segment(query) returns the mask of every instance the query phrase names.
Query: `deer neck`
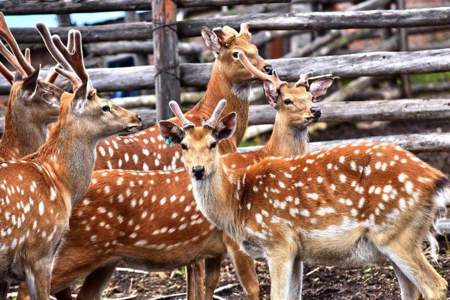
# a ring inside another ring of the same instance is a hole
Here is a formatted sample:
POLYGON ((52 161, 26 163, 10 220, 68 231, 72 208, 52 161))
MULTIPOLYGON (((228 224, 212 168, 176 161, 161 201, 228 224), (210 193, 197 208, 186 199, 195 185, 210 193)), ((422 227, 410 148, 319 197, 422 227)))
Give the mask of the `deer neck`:
POLYGON ((213 65, 211 76, 204 96, 194 108, 189 113, 198 112, 205 118, 209 117, 221 99, 226 99, 227 103, 226 108, 222 115, 232 112, 237 112, 237 129, 232 139, 236 146, 239 144, 243 137, 248 124, 248 119, 249 105, 248 100, 251 88, 250 83, 244 83, 236 84, 231 82, 224 74, 221 70, 223 67, 218 60, 213 65))
POLYGON ((192 184, 194 197, 198 207, 203 214, 214 224, 219 228, 223 230, 228 234, 235 237, 239 235, 242 231, 238 221, 240 213, 239 203, 240 193, 242 189, 241 182, 241 178, 238 176, 231 176, 225 172, 221 162, 220 167, 206 178, 200 181, 199 181, 192 177, 192 184))
POLYGON ((95 149, 98 139, 86 134, 77 120, 70 115, 69 108, 66 107, 61 110, 60 117, 56 125, 50 132, 48 140, 36 153, 29 156, 30 159, 44 165, 49 173, 53 175, 55 182, 67 192, 71 203, 66 203, 69 207, 73 207, 84 195, 90 183, 95 161, 95 149))
POLYGON ((18 158, 34 152, 45 142, 47 135, 47 130, 46 126, 41 126, 32 119, 30 112, 25 109, 20 109, 15 105, 16 97, 18 97, 19 89, 20 88, 16 87, 11 91, 5 116, 5 124, 3 136, 0 142, 0 148, 8 151, 13 157, 18 158))
POLYGON ((286 122, 280 114, 277 114, 273 129, 272 134, 269 140, 262 150, 268 156, 287 157, 291 157, 303 154, 307 152, 308 148, 308 131, 307 127, 303 127, 293 126, 286 122))

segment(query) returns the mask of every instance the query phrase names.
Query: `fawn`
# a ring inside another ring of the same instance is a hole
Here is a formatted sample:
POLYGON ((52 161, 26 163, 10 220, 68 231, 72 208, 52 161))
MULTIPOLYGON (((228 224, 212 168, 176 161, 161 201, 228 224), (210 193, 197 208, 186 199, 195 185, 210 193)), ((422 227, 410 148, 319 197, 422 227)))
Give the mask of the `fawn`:
POLYGON ((1 299, 6 299, 9 281, 25 281, 32 299, 47 300, 49 296, 51 273, 54 258, 63 233, 67 229, 72 208, 84 194, 89 184, 95 160, 95 147, 98 140, 113 134, 133 132, 142 124, 137 115, 98 97, 90 81, 84 66, 81 35, 78 31, 71 31, 69 35, 74 44, 72 49, 67 50, 57 36, 51 38, 47 28, 42 24, 37 25, 47 44, 52 44, 50 51, 54 58, 64 69, 60 67, 55 70, 70 80, 74 87, 74 94, 62 94, 60 105, 60 114, 56 124, 51 130, 48 140, 34 153, 20 160, 2 162, 0 170, 0 199, 3 213, 0 217, 1 226, 0 235, 0 270, 1 278, 0 291, 1 299))
POLYGON ((7 25, 4 15, 0 11, 0 35, 7 43, 12 51, 8 50, 4 44, 0 41, 0 52, 5 58, 18 72, 15 76, 7 67, 0 63, 0 72, 5 78, 12 85, 7 104, 5 116, 5 123, 4 130, 0 144, 0 160, 9 160, 19 158, 34 152, 45 142, 47 134, 47 125, 56 121, 59 114, 59 100, 64 91, 51 83, 51 82, 38 79, 39 75, 39 69, 33 68, 30 62, 29 51, 26 51, 26 56, 22 53, 17 43, 7 25))
MULTIPOLYGON (((70 221, 70 229, 56 259, 52 282, 52 291, 59 292, 79 278, 88 276, 78 295, 78 299, 100 299, 101 293, 119 260, 148 269, 162 268, 169 269, 185 264, 202 257, 208 257, 206 267, 208 275, 206 283, 205 298, 211 299, 220 274, 220 263, 227 247, 240 276, 247 293, 251 299, 258 299, 259 290, 253 270, 248 269, 249 263, 244 261, 233 243, 223 241, 226 237, 206 220, 197 210, 191 190, 189 175, 182 169, 171 171, 154 171, 148 172, 125 170, 103 170, 94 172, 91 185, 82 202, 76 207, 70 221)), ((276 143, 290 155, 303 153, 306 149, 307 137, 307 126, 320 116, 320 110, 313 105, 313 98, 329 86, 330 78, 325 78, 312 83, 314 94, 308 93, 305 87, 307 81, 303 79, 295 85, 289 86, 274 73, 265 85, 265 91, 277 113, 275 128, 268 145, 276 143), (292 140, 285 137, 292 136, 292 140)), ((244 154, 234 153, 227 156, 228 162, 241 166, 245 161, 260 160, 265 156, 283 154, 269 147, 257 151, 244 154)), ((60 299, 70 299, 70 296, 60 294, 60 299)), ((248 69, 253 71, 251 65, 248 69)))
POLYGON ((210 119, 204 122, 202 126, 191 126, 178 109, 174 110, 184 127, 168 122, 160 122, 162 135, 180 144, 183 149, 183 160, 191 177, 192 190, 199 209, 212 223, 235 239, 246 252, 255 257, 264 257, 268 261, 271 278, 271 299, 298 299, 300 295, 300 261, 344 266, 378 262, 386 260, 391 262, 400 284, 402 299, 417 299, 421 295, 426 299, 446 299, 447 283, 432 267, 423 254, 422 243, 425 238, 437 244, 430 230, 439 210, 448 204, 448 181, 446 176, 400 147, 382 143, 370 143, 338 146, 287 159, 279 158, 268 158, 246 168, 231 170, 226 168, 216 148, 211 146, 232 135, 236 125, 236 113, 230 113, 219 119, 225 105, 223 100, 218 105, 210 119))

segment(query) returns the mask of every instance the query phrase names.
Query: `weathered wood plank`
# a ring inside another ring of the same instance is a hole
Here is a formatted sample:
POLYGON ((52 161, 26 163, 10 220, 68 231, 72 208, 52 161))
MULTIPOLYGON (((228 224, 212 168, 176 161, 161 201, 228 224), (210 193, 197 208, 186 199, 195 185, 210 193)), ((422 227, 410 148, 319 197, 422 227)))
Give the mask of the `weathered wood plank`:
POLYGON ((152 0, 152 22, 157 25, 156 29, 153 34, 156 75, 155 82, 155 93, 157 101, 156 105, 157 111, 157 117, 159 120, 168 118, 173 115, 168 104, 172 100, 180 103, 180 95, 181 91, 180 80, 180 73, 177 52, 177 45, 178 41, 177 32, 177 27, 173 24, 176 20, 176 12, 177 8, 175 3, 171 0, 152 0))
MULTIPOLYGON (((114 42, 93 43, 87 45, 87 49, 89 54, 100 56, 105 55, 113 55, 125 53, 148 54, 153 54, 154 50, 154 46, 153 41, 121 41, 120 43, 114 42)), ((202 52, 203 48, 201 45, 193 43, 178 43, 178 53, 183 55, 184 54, 198 54, 202 52)))
MULTIPOLYGON (((283 80, 296 81, 301 73, 309 73, 316 75, 331 73, 337 76, 350 78, 362 76, 381 76, 392 75, 402 73, 422 73, 446 71, 450 70, 450 49, 439 49, 437 50, 430 50, 410 52, 380 52, 362 53, 338 56, 329 56, 285 59, 269 60, 283 80)), ((211 65, 199 64, 185 64, 181 65, 182 86, 204 86, 209 78, 211 65)))
MULTIPOLYGON (((311 73, 311 75, 318 75, 331 73, 338 76, 351 78, 361 76, 383 76, 404 73, 424 73, 446 71, 450 71, 450 49, 431 50, 408 52, 382 52, 362 53, 338 56, 311 57, 287 59, 269 60, 283 80, 297 81, 300 73, 311 73)), ((102 68, 88 70, 95 86, 99 91, 134 90, 145 89, 154 86, 155 66, 140 66, 108 69, 102 68)), ((182 86, 190 86, 205 87, 209 79, 212 64, 199 64, 185 63, 180 65, 182 86)), ((0 77, 0 93, 4 94, 9 92, 10 85, 4 79, 0 77)))
MULTIPOLYGON (((322 114, 321 121, 328 122, 348 122, 369 121, 382 120, 386 121, 403 120, 427 120, 450 119, 450 99, 401 99, 392 101, 380 100, 369 101, 351 102, 320 103, 322 114)), ((251 105, 249 113, 249 125, 273 124, 275 119, 276 111, 268 105, 251 105)), ((147 125, 151 125, 156 122, 155 115, 155 110, 149 109, 138 109, 147 125)), ((117 100, 120 104, 122 100, 117 100)))
MULTIPOLYGON (((50 29, 52 33, 60 35, 63 40, 66 40, 69 29, 76 29, 80 31, 83 37, 83 42, 89 43, 92 42, 97 42, 127 40, 146 40, 151 39, 153 26, 151 22, 136 22, 135 23, 117 24, 105 25, 70 27, 55 27, 50 29)), ((43 43, 41 38, 38 33, 34 28, 11 28, 13 34, 18 43, 43 43)))
MULTIPOLYGON (((321 121, 328 122, 340 122, 344 121, 351 122, 363 121, 386 120, 392 121, 395 120, 444 119, 450 118, 450 99, 399 99, 401 100, 387 101, 383 100, 375 101, 344 102, 326 103, 319 103, 322 113, 321 121)), ((249 120, 249 125, 270 124, 274 123, 276 111, 268 105, 254 105, 250 107, 249 120)))
POLYGON ((254 30, 316 30, 335 29, 358 28, 371 28, 429 26, 450 25, 450 7, 439 7, 441 8, 390 10, 353 11, 331 12, 297 13, 275 14, 277 13, 254 14, 218 17, 207 19, 197 19, 187 20, 179 22, 179 35, 185 37, 199 35, 202 26, 214 27, 228 25, 232 27, 238 28, 241 23, 246 22, 250 24, 250 28, 254 30))
MULTIPOLYGON (((450 133, 430 133, 426 134, 410 134, 402 135, 380 136, 357 139, 336 140, 330 141, 312 142, 309 147, 310 151, 313 151, 338 145, 353 144, 358 143, 375 141, 396 144, 412 152, 418 153, 423 152, 431 152, 450 151, 450 133)), ((253 147, 243 147, 239 148, 240 153, 241 152, 253 151, 261 147, 259 146, 255 146, 253 147)))
MULTIPOLYGON (((8 15, 46 14, 77 13, 83 12, 90 13, 96 12, 117 11, 151 10, 151 0, 84 0, 82 1, 76 0, 4 0, 0 2, 0 10, 4 12, 8 15)), ((177 2, 180 7, 193 7, 216 6, 244 4, 280 3, 287 3, 291 0, 209 0, 178 0, 177 2)))

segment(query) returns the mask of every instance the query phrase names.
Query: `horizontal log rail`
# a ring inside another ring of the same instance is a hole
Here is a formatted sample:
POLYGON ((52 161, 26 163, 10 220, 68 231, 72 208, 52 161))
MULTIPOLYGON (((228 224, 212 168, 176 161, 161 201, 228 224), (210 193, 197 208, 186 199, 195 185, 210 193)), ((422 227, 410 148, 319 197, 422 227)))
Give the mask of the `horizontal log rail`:
MULTIPOLYGON (((89 43, 94 42, 99 42, 129 40, 147 40, 151 39, 152 35, 153 26, 151 22, 136 22, 132 23, 126 23, 90 26, 68 27, 54 27, 50 29, 52 34, 59 34, 63 40, 65 40, 70 29, 76 29, 80 31, 83 38, 83 42, 89 43)), ((20 43, 43 43, 41 38, 35 28, 13 28, 11 29, 16 40, 20 43)))
MULTIPOLYGON (((421 120, 441 120, 450 118, 450 99, 401 99, 392 101, 384 100, 324 103, 320 103, 322 114, 321 121, 326 122, 349 122, 370 121, 421 120)), ((276 111, 268 105, 251 105, 249 113, 249 125, 274 124, 276 111)), ((146 126, 152 126, 156 121, 156 114, 153 109, 134 109, 141 114, 146 126)), ((125 106, 127 105, 122 99, 117 102, 125 106)))
POLYGON ((439 8, 392 10, 345 11, 337 12, 290 13, 282 14, 271 13, 242 15, 218 17, 207 19, 198 19, 186 20, 178 22, 178 31, 180 36, 184 37, 195 36, 199 35, 202 26, 214 27, 228 25, 232 27, 238 28, 240 24, 246 22, 250 24, 250 28, 254 30, 317 30, 338 29, 359 28, 414 27, 450 25, 450 7, 441 7, 439 8))
MULTIPOLYGON (((90 0, 78 1, 74 0, 70 1, 56 0, 5 0, 0 2, 0 10, 9 15, 45 14, 59 14, 82 13, 87 13, 113 11, 124 11, 147 10, 151 10, 151 0, 90 0)), ((206 0, 177 0, 178 7, 201 7, 246 4, 277 3, 289 3, 290 0, 206 0)))
MULTIPOLYGON (((389 121, 399 120, 440 119, 450 119, 450 99, 402 99, 389 101, 385 100, 373 101, 345 102, 323 103, 320 105, 322 113, 321 121, 328 122, 351 122, 380 120, 389 121)), ((276 111, 268 105, 254 105, 250 107, 249 125, 270 124, 274 123, 276 111)))
MULTIPOLYGON (((331 29, 364 28, 407 27, 417 27, 450 25, 450 7, 442 7, 438 8, 397 10, 379 10, 357 11, 298 13, 277 14, 273 13, 240 15, 202 19, 194 19, 177 22, 179 37, 199 36, 202 26, 214 27, 227 25, 238 28, 240 24, 245 22, 249 23, 252 29, 259 30, 322 30, 331 29)), ((71 28, 75 28, 81 31, 84 42, 96 42, 126 40, 146 40, 150 38, 154 26, 149 22, 138 22, 134 23, 56 28, 51 29, 52 33, 59 34, 64 37, 71 28)), ((13 28, 13 33, 18 43, 43 43, 35 28, 13 28)))
MULTIPOLYGON (((425 134, 408 134, 384 136, 379 136, 356 139, 335 140, 329 141, 311 142, 309 147, 310 151, 313 151, 338 145, 355 144, 365 142, 383 142, 395 144, 408 150, 415 153, 428 152, 437 152, 450 151, 450 133, 429 133, 425 134)), ((239 148, 239 152, 246 152, 256 150, 262 146, 251 146, 249 147, 243 147, 239 148)))
MULTIPOLYGON (((283 80, 297 81, 301 73, 308 73, 318 75, 331 73, 339 77, 381 76, 392 75, 402 73, 424 73, 450 71, 450 49, 439 49, 409 52, 377 52, 353 54, 338 56, 308 57, 287 59, 269 60, 283 80)), ((89 69, 88 71, 93 81, 94 86, 100 91, 134 90, 147 89, 154 86, 154 80, 155 70, 154 66, 140 66, 134 67, 89 69)), ((190 86, 205 87, 210 77, 211 64, 202 64, 184 63, 180 65, 182 86, 190 86)), ((0 82, 0 94, 8 94, 10 85, 1 77, 0 82)))

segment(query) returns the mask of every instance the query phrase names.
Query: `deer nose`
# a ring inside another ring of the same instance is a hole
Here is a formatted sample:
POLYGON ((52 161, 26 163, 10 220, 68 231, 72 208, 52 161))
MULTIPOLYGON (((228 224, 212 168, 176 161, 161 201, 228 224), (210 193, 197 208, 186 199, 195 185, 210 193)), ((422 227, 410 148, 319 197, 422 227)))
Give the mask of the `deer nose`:
POLYGON ((319 107, 315 106, 314 106, 310 108, 311 113, 313 114, 314 118, 320 118, 321 116, 321 111, 319 107))
POLYGON ((263 69, 264 72, 270 75, 272 75, 273 71, 273 69, 272 65, 268 64, 264 66, 263 69))
POLYGON ((193 167, 192 168, 192 172, 196 180, 199 180, 203 179, 205 172, 205 168, 202 166, 195 166, 193 167))

